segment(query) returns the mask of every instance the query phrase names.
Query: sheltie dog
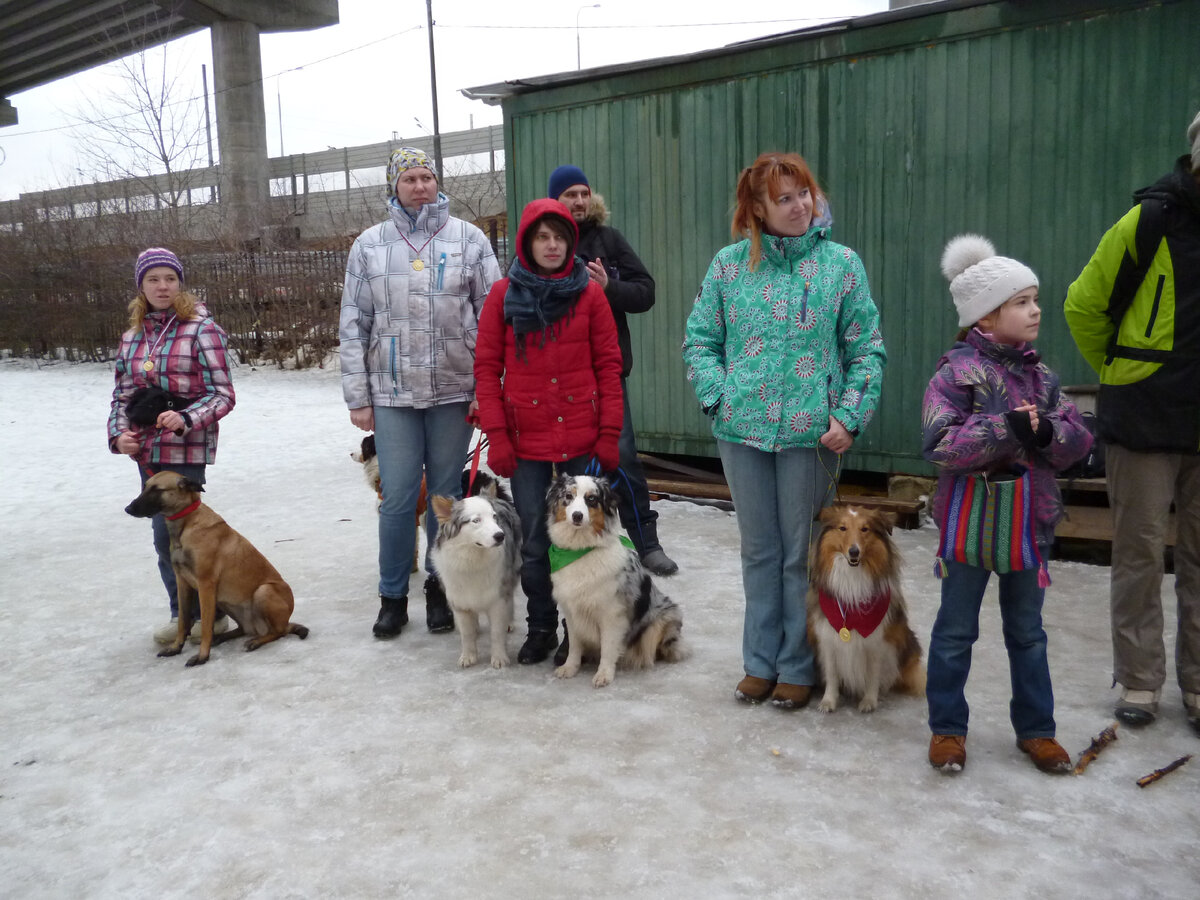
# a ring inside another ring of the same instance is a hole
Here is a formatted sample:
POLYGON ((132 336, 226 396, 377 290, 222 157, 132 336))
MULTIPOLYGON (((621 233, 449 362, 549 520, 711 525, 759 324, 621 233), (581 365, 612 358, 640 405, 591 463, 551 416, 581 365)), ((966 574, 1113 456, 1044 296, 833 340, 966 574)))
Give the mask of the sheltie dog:
POLYGON ((470 667, 477 662, 477 642, 480 614, 486 615, 490 634, 490 660, 493 668, 502 668, 509 663, 505 638, 513 617, 513 596, 520 574, 522 534, 517 512, 496 481, 480 471, 472 488, 478 493, 458 501, 435 494, 429 502, 438 523, 438 533, 431 552, 433 564, 444 590, 461 638, 460 667, 470 667))
POLYGON ((823 509, 819 517, 822 527, 810 556, 807 607, 807 634, 826 688, 818 709, 830 713, 837 708, 840 690, 859 698, 858 709, 865 713, 877 709, 880 694, 889 689, 917 696, 924 695, 925 677, 919 641, 909 626, 899 578, 901 560, 891 537, 895 517, 890 513, 841 503, 823 509))
MULTIPOLYGON (((363 474, 367 484, 376 494, 376 511, 379 512, 383 498, 380 473, 374 433, 363 436, 359 450, 350 452, 351 458, 362 465, 363 474)), ((416 512, 417 533, 411 572, 417 572, 421 542, 421 527, 427 506, 426 483, 423 475, 416 512)))
POLYGON ((644 569, 638 553, 619 536, 618 502, 616 493, 602 477, 559 475, 547 493, 547 517, 551 548, 551 575, 554 599, 563 610, 569 639, 568 659, 554 673, 557 678, 575 677, 585 655, 598 658, 598 670, 591 683, 597 688, 612 683, 618 663, 629 668, 652 667, 656 660, 676 662, 688 655, 681 638, 682 613, 678 605, 661 592, 644 569))

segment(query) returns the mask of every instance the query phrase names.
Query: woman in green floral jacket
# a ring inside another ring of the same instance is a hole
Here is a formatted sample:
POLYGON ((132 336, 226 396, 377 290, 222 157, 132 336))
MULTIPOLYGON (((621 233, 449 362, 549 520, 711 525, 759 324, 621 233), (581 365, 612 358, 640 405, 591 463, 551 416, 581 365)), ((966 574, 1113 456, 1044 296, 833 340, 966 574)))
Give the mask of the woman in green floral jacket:
POLYGON ((765 153, 739 176, 732 234, 743 239, 721 250, 712 261, 688 319, 683 354, 689 380, 703 409, 712 416, 714 433, 738 514, 746 607, 743 634, 744 675, 735 692, 738 699, 792 709, 806 705, 814 679, 813 657, 806 635, 807 560, 813 515, 833 496, 839 455, 847 451, 877 409, 886 355, 863 264, 852 250, 829 240, 830 223, 821 191, 804 160, 798 154, 765 153))

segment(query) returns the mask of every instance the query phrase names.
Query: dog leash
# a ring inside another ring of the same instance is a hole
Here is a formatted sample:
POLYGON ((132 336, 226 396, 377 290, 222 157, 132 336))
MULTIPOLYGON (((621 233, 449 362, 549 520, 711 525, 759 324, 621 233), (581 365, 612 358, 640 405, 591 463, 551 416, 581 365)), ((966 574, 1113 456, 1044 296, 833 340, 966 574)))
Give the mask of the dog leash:
POLYGON ((486 438, 481 431, 478 440, 469 458, 470 464, 470 471, 468 479, 467 492, 468 497, 472 495, 474 485, 480 465, 481 457, 481 451, 487 442, 486 438))

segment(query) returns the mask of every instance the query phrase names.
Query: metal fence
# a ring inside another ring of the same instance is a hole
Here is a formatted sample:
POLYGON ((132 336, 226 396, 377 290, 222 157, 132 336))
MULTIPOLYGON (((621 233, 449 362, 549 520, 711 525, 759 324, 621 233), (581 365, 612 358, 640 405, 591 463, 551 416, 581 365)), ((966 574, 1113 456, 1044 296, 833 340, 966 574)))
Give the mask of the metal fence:
MULTIPOLYGON (((229 335, 231 346, 243 362, 302 367, 320 365, 337 345, 337 322, 347 255, 345 250, 298 250, 269 252, 199 252, 181 254, 188 289, 204 302, 213 316, 229 335)), ((128 316, 127 307, 133 295, 132 253, 104 257, 88 255, 26 265, 7 252, 0 275, 0 352, 6 355, 78 361, 106 361, 114 359, 128 316)))

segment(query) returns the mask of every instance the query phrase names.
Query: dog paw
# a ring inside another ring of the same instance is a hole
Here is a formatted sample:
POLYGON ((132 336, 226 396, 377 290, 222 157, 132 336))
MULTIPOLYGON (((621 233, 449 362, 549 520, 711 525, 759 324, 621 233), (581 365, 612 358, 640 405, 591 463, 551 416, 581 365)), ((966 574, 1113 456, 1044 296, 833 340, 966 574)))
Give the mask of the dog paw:
POLYGON ((508 666, 510 661, 507 655, 499 656, 501 655, 493 655, 491 658, 491 668, 500 669, 508 666))
POLYGON ((862 713, 869 713, 874 711, 878 706, 878 697, 865 697, 858 703, 858 710, 862 713))
POLYGON ((817 708, 822 712, 831 713, 837 710, 837 700, 828 698, 826 697, 821 700, 817 708))
POLYGON ((192 667, 205 664, 208 660, 207 655, 202 659, 200 654, 197 654, 190 658, 185 664, 186 667, 192 667))
POLYGON ((180 654, 182 647, 177 647, 171 646, 163 649, 157 653, 157 657, 171 657, 180 654))
POLYGON ((468 668, 474 666, 477 661, 477 657, 475 654, 463 653, 459 658, 458 665, 463 668, 468 668))
POLYGON ((579 670, 579 666, 567 663, 554 669, 554 677, 562 679, 575 677, 579 670))
POLYGON ((612 682, 615 675, 615 671, 602 668, 597 672, 592 681, 593 687, 598 688, 606 686, 612 682))

